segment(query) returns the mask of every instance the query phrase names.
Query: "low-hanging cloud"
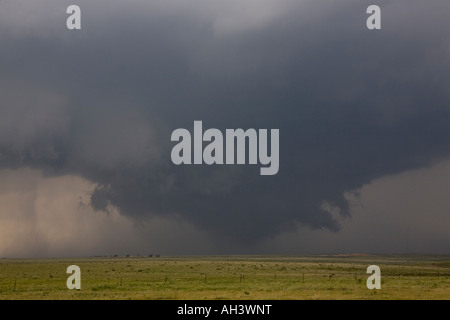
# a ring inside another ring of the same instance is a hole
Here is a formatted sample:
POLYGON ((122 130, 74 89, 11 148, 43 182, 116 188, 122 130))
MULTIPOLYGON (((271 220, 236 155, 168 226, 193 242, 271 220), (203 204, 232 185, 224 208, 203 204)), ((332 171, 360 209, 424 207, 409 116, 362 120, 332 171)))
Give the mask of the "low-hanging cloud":
POLYGON ((74 175, 95 183, 90 206, 103 212, 109 206, 117 207, 122 214, 142 224, 150 217, 177 215, 211 234, 219 245, 252 243, 294 228, 296 223, 315 229, 339 230, 341 225, 335 214, 350 216, 349 205, 343 193, 360 188, 376 178, 423 166, 449 155, 450 120, 449 69, 450 9, 444 0, 382 2, 382 30, 370 31, 365 27, 367 1, 256 1, 242 2, 178 1, 132 1, 126 4, 120 1, 78 2, 82 10, 82 30, 70 31, 65 28, 67 2, 18 0, 0 2, 0 42, 3 49, 0 53, 0 165, 4 168, 30 167, 43 170, 47 176, 74 175), (276 176, 262 177, 253 166, 175 166, 170 162, 171 132, 178 128, 192 129, 194 120, 202 120, 205 128, 280 128, 280 170, 276 176), (28 15, 19 10, 20 5, 39 9, 40 16, 28 15))
POLYGON ((80 177, 71 175, 63 175, 56 177, 45 177, 40 170, 22 168, 15 170, 0 170, 0 257, 61 257, 95 255, 146 255, 150 254, 203 253, 213 252, 213 248, 207 240, 206 235, 181 217, 169 216, 149 219, 143 223, 136 224, 132 218, 121 215, 118 209, 109 205, 104 211, 94 210, 90 205, 90 195, 95 188, 96 184, 80 177))

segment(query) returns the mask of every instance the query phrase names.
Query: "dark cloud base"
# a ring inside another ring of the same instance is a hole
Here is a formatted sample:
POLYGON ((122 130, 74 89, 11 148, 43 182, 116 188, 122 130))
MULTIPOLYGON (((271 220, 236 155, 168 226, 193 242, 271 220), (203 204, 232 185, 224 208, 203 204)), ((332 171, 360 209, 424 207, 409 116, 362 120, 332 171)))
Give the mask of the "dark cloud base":
POLYGON ((332 214, 321 207, 324 201, 339 209, 341 215, 350 216, 349 205, 343 194, 379 177, 425 166, 450 154, 450 114, 448 41, 449 31, 449 9, 436 0, 423 4, 419 1, 382 2, 383 26, 379 32, 365 29, 365 9, 371 2, 351 0, 316 4, 280 2, 286 9, 283 14, 257 27, 217 31, 218 9, 209 14, 163 9, 139 13, 142 5, 119 12, 107 11, 114 23, 105 25, 101 9, 93 3, 82 1, 84 27, 78 33, 64 32, 56 36, 40 37, 34 32, 16 36, 1 31, 0 82, 9 84, 1 87, 0 162, 3 168, 33 167, 43 169, 47 175, 75 174, 100 184, 91 197, 93 209, 104 210, 110 203, 138 221, 154 215, 178 215, 208 231, 220 243, 232 241, 249 244, 294 228, 297 222, 315 229, 340 230, 340 224, 332 214), (258 166, 175 166, 170 162, 171 132, 178 128, 192 129, 193 120, 201 120, 207 128, 276 128, 280 130, 280 170, 276 176, 260 176, 258 166), (410 16, 419 17, 412 24, 410 16))

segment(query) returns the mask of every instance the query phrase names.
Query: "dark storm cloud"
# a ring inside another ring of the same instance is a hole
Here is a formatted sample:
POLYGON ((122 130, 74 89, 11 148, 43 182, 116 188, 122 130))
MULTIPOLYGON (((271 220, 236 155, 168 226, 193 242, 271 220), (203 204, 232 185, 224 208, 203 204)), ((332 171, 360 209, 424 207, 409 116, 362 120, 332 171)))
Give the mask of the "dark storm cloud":
MULTIPOLYGON (((49 18, 36 21, 24 14, 21 22, 5 22, 0 33, 0 95, 1 99, 0 148, 3 167, 34 166, 54 175, 69 173, 80 175, 100 184, 92 196, 92 207, 104 210, 109 202, 123 213, 139 220, 149 216, 178 214, 217 236, 217 240, 253 242, 291 228, 298 222, 313 228, 339 230, 340 225, 330 212, 322 209, 323 201, 339 208, 341 215, 349 215, 348 204, 342 195, 346 191, 356 189, 375 178, 427 165, 433 160, 448 156, 450 148, 449 68, 450 40, 450 8, 443 1, 379 1, 382 11, 382 30, 370 31, 365 27, 366 9, 372 1, 274 1, 222 2, 194 1, 189 4, 173 1, 148 3, 136 1, 129 5, 114 2, 106 7, 103 2, 79 1, 82 12, 82 31, 65 30, 65 3, 42 2, 48 9, 49 18), (260 176, 257 166, 174 166, 170 160, 170 132, 180 127, 192 130, 194 120, 202 120, 204 128, 280 128, 280 172, 274 176, 260 176)), ((13 16, 19 12, 12 2, 0 2, 13 16)))

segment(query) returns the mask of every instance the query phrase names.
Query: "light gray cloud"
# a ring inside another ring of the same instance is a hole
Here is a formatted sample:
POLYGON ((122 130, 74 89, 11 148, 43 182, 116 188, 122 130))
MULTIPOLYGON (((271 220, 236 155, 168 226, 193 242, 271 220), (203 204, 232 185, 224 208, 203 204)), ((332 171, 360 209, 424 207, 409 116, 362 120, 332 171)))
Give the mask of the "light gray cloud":
POLYGON ((116 208, 108 207, 106 211, 94 211, 89 204, 90 194, 95 187, 94 183, 76 176, 66 175, 50 178, 44 177, 40 171, 27 168, 16 170, 0 170, 0 257, 34 257, 57 256, 62 257, 100 255, 152 254, 201 253, 213 252, 213 248, 209 243, 204 233, 182 219, 172 216, 161 218, 152 218, 136 226, 132 219, 121 215, 116 208))
POLYGON ((355 191, 347 193, 348 200, 353 202, 352 218, 340 218, 343 227, 340 233, 333 233, 327 230, 312 230, 302 225, 294 232, 280 234, 251 249, 259 253, 284 253, 288 254, 303 253, 377 253, 392 254, 413 253, 448 254, 450 238, 447 227, 450 223, 450 216, 448 212, 450 208, 448 193, 449 188, 450 162, 446 160, 424 168, 412 170, 374 180, 355 191))

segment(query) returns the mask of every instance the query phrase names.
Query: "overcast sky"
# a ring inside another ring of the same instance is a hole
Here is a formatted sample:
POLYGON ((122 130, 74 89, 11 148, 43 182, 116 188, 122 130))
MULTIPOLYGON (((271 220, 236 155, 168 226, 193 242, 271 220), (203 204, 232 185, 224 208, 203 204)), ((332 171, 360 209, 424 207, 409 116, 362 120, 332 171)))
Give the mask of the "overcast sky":
POLYGON ((388 1, 334 0, 133 0, 129 1, 109 0, 1 0, 0 5, 0 257, 73 256, 119 254, 277 254, 328 253, 450 253, 450 7, 447 0, 392 0, 388 1), (275 176, 260 176, 259 165, 174 165, 171 160, 171 133, 179 127, 192 131, 194 120, 202 120, 204 129, 280 129, 280 170, 275 176), (368 30, 366 8, 373 3, 381 7, 382 30, 368 30), (67 8, 72 3, 81 7, 81 30, 66 29, 67 8))

